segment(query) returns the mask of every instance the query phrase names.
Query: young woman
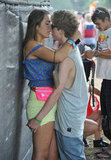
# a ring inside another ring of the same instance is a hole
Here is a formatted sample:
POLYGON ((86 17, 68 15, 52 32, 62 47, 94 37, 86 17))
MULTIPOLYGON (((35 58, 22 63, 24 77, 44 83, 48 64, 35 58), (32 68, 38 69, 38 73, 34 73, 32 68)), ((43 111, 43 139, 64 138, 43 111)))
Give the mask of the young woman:
MULTIPOLYGON (((45 10, 37 9, 31 12, 28 19, 28 23, 26 35, 23 43, 23 47, 24 61, 23 60, 24 68, 24 77, 29 80, 30 94, 28 99, 26 111, 27 113, 27 117, 29 121, 33 119, 35 121, 41 122, 40 125, 39 129, 35 133, 34 129, 30 128, 32 130, 33 138, 33 151, 32 160, 47 160, 45 159, 52 160, 57 160, 58 156, 54 128, 55 114, 56 110, 56 106, 54 106, 50 112, 43 118, 42 123, 39 119, 35 118, 42 108, 49 95, 50 92, 51 94, 54 86, 52 73, 54 66, 54 56, 55 58, 55 62, 60 62, 68 56, 68 55, 72 50, 73 49, 72 44, 70 44, 66 42, 61 48, 56 51, 56 56, 53 55, 55 55, 55 51, 44 46, 45 38, 49 38, 49 37, 51 30, 51 25, 49 12, 45 10), (46 61, 51 61, 49 62, 46 61)), ((77 34, 71 38, 76 39, 78 39, 75 37, 79 34, 77 32, 77 34)))

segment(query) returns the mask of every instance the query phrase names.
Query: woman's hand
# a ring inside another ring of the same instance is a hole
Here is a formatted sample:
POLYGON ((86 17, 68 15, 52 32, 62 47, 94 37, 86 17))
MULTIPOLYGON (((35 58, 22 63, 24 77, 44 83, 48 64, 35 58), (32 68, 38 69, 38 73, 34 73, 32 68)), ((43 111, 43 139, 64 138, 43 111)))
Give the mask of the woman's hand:
POLYGON ((31 131, 35 133, 40 126, 40 123, 35 120, 35 118, 34 118, 30 120, 29 121, 27 124, 27 125, 31 130, 31 131))

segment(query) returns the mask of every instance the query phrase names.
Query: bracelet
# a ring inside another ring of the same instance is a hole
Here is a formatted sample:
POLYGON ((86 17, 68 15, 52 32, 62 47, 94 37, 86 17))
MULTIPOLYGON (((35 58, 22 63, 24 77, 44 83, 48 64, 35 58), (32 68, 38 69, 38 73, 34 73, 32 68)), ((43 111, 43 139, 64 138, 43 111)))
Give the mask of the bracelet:
POLYGON ((35 120, 40 123, 41 123, 41 119, 40 121, 39 119, 35 117, 35 120))
POLYGON ((94 56, 97 57, 98 57, 98 51, 97 49, 94 53, 94 56))
POLYGON ((67 41, 70 41, 73 45, 74 42, 75 41, 69 38, 68 39, 67 41))
POLYGON ((77 47, 76 46, 73 40, 71 39, 69 39, 66 41, 67 43, 72 45, 73 49, 77 47))

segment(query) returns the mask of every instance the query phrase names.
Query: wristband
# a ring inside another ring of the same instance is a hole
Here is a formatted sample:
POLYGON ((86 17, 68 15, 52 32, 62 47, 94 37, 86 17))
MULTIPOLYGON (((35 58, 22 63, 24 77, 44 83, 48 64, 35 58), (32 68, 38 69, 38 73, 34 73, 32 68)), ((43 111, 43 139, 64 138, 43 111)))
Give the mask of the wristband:
POLYGON ((67 43, 72 45, 73 49, 77 47, 76 46, 73 40, 71 39, 69 39, 66 41, 67 43))
POLYGON ((40 123, 41 123, 41 119, 40 121, 39 119, 35 117, 35 120, 40 123))
POLYGON ((74 42, 75 41, 69 38, 68 39, 67 41, 70 41, 73 45, 74 42))
POLYGON ((98 57, 98 51, 97 49, 94 53, 94 56, 97 57, 98 57))

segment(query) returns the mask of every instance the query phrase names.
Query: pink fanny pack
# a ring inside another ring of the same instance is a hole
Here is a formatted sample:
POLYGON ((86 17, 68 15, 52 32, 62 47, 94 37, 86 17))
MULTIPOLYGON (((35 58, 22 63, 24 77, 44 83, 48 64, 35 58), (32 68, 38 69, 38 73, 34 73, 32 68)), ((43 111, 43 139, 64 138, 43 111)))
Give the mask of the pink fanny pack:
POLYGON ((50 96, 53 91, 53 88, 49 87, 41 87, 39 88, 32 88, 30 89, 36 93, 36 95, 37 99, 41 101, 47 101, 48 97, 50 96))

